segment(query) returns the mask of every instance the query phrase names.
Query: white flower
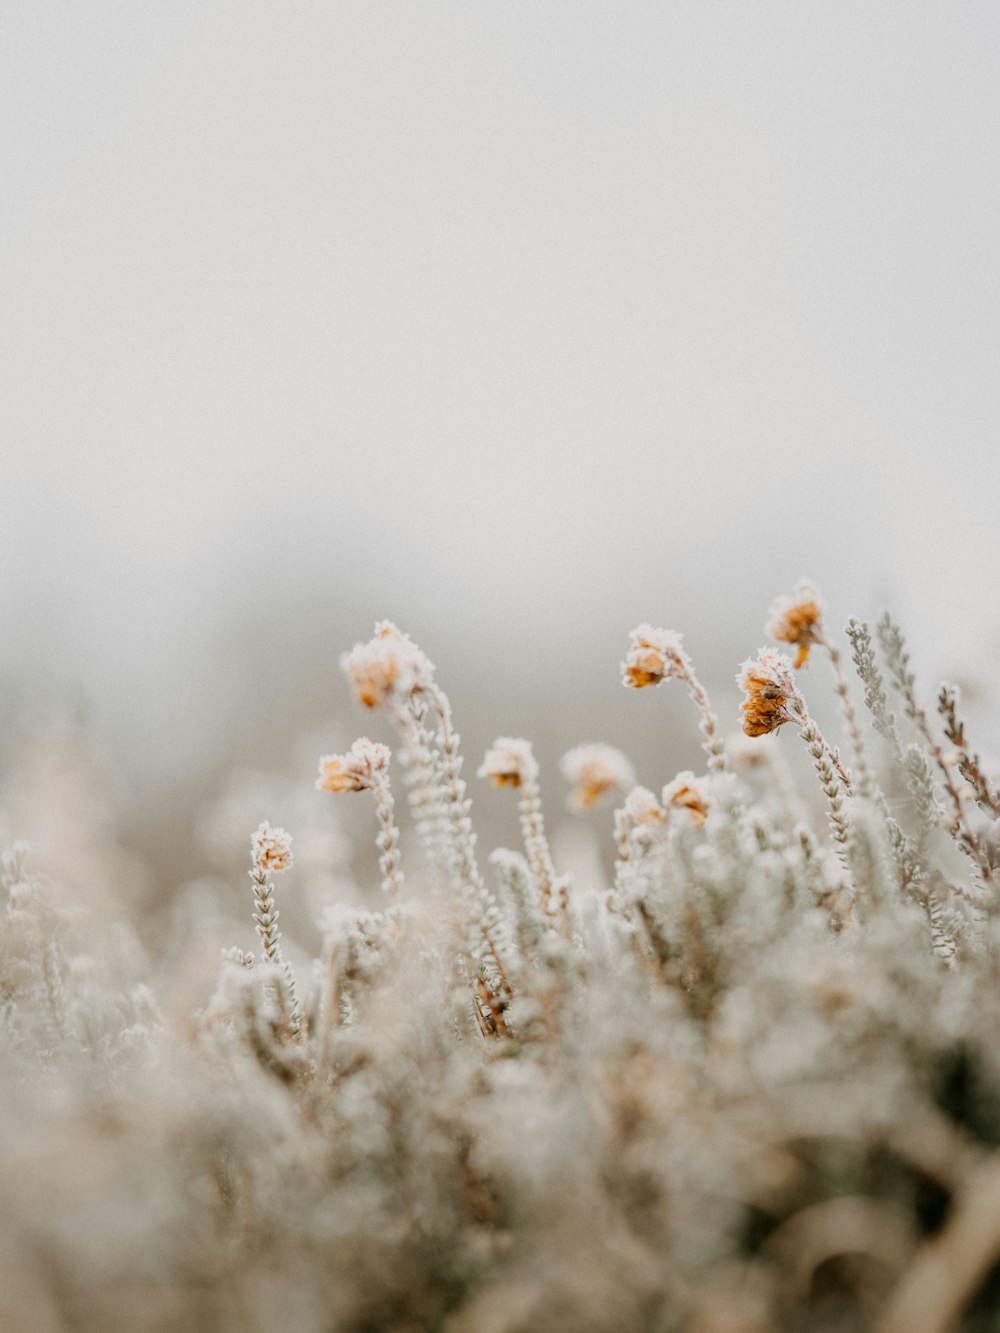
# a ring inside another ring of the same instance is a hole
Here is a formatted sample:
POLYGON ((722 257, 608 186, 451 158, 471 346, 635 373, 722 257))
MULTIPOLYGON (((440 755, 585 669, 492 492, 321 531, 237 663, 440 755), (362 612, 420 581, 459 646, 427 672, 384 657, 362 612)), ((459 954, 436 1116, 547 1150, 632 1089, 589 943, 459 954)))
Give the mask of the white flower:
POLYGON ((640 688, 657 685, 670 677, 687 675, 690 670, 690 663, 683 649, 680 635, 648 624, 642 624, 632 631, 626 660, 622 664, 622 683, 632 688, 640 688))
POLYGON ((343 654, 339 662, 351 681, 357 698, 365 707, 376 708, 395 698, 404 698, 431 680, 433 667, 428 658, 409 637, 388 620, 376 624, 374 637, 365 644, 358 644, 349 652, 343 654))
POLYGON ((703 786, 690 771, 684 771, 677 774, 673 780, 663 788, 662 797, 664 807, 668 810, 679 808, 685 809, 696 826, 702 826, 706 821, 709 807, 703 786))
POLYGON ((650 827, 660 826, 665 823, 666 813, 656 798, 653 792, 638 785, 630 791, 626 799, 624 809, 630 820, 636 825, 650 827))
POLYGON ((283 828, 273 828, 265 820, 257 829, 252 837, 251 853, 254 867, 263 873, 277 873, 288 869, 292 862, 291 837, 283 828))
POLYGON ((320 759, 320 775, 316 783, 317 789, 329 792, 359 791, 372 788, 387 770, 391 754, 387 746, 362 737, 355 741, 346 754, 325 756, 320 759))
POLYGON ((517 788, 526 780, 537 778, 538 768, 530 743, 523 739, 502 737, 497 739, 488 751, 478 772, 478 776, 489 778, 495 787, 509 786, 517 788))
POLYGON ((631 764, 619 750, 609 745, 598 743, 591 743, 572 748, 561 760, 561 770, 565 778, 573 785, 574 789, 570 796, 570 803, 573 808, 584 809, 593 805, 605 792, 616 788, 628 791, 635 783, 635 775, 631 764))

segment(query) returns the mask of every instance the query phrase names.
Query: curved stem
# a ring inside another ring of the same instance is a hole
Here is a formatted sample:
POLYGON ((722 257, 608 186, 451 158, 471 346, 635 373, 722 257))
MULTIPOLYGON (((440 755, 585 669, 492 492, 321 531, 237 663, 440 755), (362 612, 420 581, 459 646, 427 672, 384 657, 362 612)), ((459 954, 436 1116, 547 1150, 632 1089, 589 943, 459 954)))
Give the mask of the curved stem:
POLYGON ((691 667, 687 665, 684 671, 684 678, 692 698, 701 715, 700 728, 704 737, 703 747, 708 757, 708 768, 710 772, 721 773, 726 771, 727 765, 724 746, 718 731, 718 724, 705 689, 691 667))

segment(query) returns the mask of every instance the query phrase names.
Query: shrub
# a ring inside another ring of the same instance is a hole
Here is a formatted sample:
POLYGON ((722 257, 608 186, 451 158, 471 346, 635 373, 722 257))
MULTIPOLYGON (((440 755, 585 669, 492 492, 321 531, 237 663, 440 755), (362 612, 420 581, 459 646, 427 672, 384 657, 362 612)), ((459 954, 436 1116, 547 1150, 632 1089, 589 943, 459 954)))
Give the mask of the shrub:
POLYGON ((997 922, 1000 793, 967 737, 955 688, 942 687, 934 717, 921 704, 901 632, 890 618, 846 629, 869 720, 863 724, 818 592, 805 583, 773 607, 767 632, 798 655, 764 647, 740 669, 742 735, 727 742, 679 635, 644 624, 633 633, 622 668, 625 685, 641 691, 679 680, 699 712, 707 771, 675 775, 658 794, 636 786, 629 760, 606 744, 575 747, 562 765, 578 810, 614 800, 614 875, 603 891, 580 891, 557 866, 545 835, 538 764, 527 740, 498 738, 479 773, 516 798, 524 847, 479 858, 451 707, 426 654, 389 622, 342 660, 360 704, 386 714, 402 741, 397 758, 425 860, 402 872, 388 747, 363 739, 320 762, 319 788, 373 799, 384 896, 379 911, 329 905, 319 959, 298 977, 283 952, 278 911, 295 873, 290 835, 265 823, 252 835, 251 906, 261 950, 228 950, 212 997, 193 1020, 158 1005, 127 937, 104 938, 90 958, 84 926, 14 847, 3 859, 0 1018, 4 1054, 1 1259, 7 1309, 16 1328, 510 1331, 880 1329, 888 1333, 995 1327, 1000 1249, 1000 935, 997 922), (807 706, 803 670, 825 658, 843 717, 844 753, 822 733, 807 706), (822 821, 814 823, 810 794, 791 784, 773 732, 797 733, 816 774, 822 821))

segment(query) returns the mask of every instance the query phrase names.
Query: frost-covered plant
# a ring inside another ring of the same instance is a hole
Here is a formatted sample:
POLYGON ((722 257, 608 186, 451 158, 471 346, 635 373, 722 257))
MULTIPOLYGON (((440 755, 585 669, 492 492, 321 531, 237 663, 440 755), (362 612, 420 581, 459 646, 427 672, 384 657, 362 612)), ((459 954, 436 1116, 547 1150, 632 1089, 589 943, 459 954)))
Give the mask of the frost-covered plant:
POLYGON ((388 773, 391 753, 387 747, 363 737, 355 741, 347 754, 323 756, 320 761, 320 775, 316 783, 317 789, 331 793, 369 791, 374 794, 380 827, 378 842, 383 891, 393 899, 399 895, 403 880, 399 864, 399 834, 394 815, 394 804, 388 773))
POLYGON ((323 942, 310 968, 278 929, 278 910, 297 893, 289 834, 264 822, 253 835, 247 941, 227 952, 194 1020, 174 1004, 169 983, 128 936, 93 925, 13 847, 0 866, 0 1040, 8 1076, 0 1086, 0 1242, 5 1314, 14 1328, 145 1329, 442 1330, 448 1333, 878 1329, 883 1333, 992 1329, 1000 1302, 1000 915, 1000 800, 997 777, 970 743, 954 687, 941 688, 936 715, 924 709, 901 634, 891 619, 846 630, 872 727, 864 726, 818 591, 803 583, 773 606, 767 632, 798 657, 765 647, 739 670, 741 733, 724 742, 713 706, 677 634, 643 624, 631 636, 622 676, 631 689, 681 679, 699 711, 708 771, 655 774, 655 790, 637 785, 631 762, 609 745, 575 746, 562 761, 575 811, 591 819, 614 796, 608 884, 584 892, 560 866, 544 830, 542 769, 528 740, 503 736, 487 751, 478 774, 516 797, 523 850, 497 849, 481 869, 452 708, 425 653, 388 621, 341 661, 361 705, 383 713, 402 741, 397 755, 367 737, 320 761, 319 789, 372 794, 384 891, 378 910, 331 900, 318 923, 323 942), (809 712, 816 657, 831 669, 844 729, 844 757, 809 712), (403 870, 390 774, 398 760, 423 858, 403 870))

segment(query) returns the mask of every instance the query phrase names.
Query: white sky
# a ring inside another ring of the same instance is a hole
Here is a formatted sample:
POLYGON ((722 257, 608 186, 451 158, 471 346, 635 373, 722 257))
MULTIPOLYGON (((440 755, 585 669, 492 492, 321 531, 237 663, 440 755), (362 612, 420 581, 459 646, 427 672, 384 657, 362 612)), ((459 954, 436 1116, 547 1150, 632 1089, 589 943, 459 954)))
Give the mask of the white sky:
POLYGON ((275 596, 307 586, 352 607, 347 644, 381 613, 464 642, 471 658, 503 650, 523 666, 542 628, 553 628, 574 657, 591 651, 595 624, 620 638, 641 618, 695 632, 705 649, 731 651, 731 624, 760 626, 770 598, 809 572, 845 615, 891 600, 925 646, 981 641, 997 628, 998 532, 1000 13, 994 3, 527 3, 305 3, 105 0, 95 5, 12 0, 0 9, 0 449, 1 656, 11 672, 43 657, 107 702, 175 714, 190 649, 235 607, 259 599, 263 648, 275 596))

